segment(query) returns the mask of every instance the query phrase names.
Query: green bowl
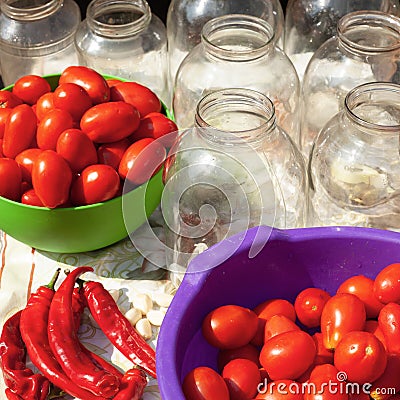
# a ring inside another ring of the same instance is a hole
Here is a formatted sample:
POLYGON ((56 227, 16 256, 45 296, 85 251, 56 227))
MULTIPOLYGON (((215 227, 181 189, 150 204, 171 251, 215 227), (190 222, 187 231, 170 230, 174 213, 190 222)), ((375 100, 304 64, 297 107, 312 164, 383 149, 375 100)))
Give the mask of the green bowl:
MULTIPOLYGON (((26 205, 12 201, 0 196, 0 229, 16 239, 34 248, 51 252, 70 253, 75 253, 96 250, 118 242, 145 222, 148 217, 160 203, 163 187, 161 170, 149 180, 149 181, 129 192, 108 201, 91 205, 76 207, 51 209, 26 205), (122 201, 125 209, 127 204, 132 204, 129 217, 128 233, 123 214, 122 201)), ((58 84, 59 74, 44 76, 50 84, 53 91, 58 84)), ((172 116, 164 105, 164 112, 170 119, 172 116)), ((110 76, 103 75, 107 78, 121 79, 110 76)), ((11 90, 13 86, 9 86, 3 90, 11 90)))

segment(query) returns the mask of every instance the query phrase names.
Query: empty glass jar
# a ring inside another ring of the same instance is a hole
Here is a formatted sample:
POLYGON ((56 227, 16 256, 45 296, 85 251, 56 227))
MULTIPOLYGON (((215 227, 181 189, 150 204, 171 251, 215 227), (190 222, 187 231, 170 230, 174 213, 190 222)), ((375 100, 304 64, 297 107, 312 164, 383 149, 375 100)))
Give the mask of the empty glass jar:
POLYGON ((247 88, 255 90, 268 96, 273 102, 275 107, 278 123, 293 139, 297 144, 299 129, 299 81, 294 67, 283 51, 276 46, 273 28, 265 21, 256 17, 235 14, 216 18, 206 23, 203 28, 201 42, 189 54, 182 63, 177 73, 174 90, 173 107, 176 120, 179 128, 183 129, 193 125, 196 107, 200 99, 212 91, 224 88, 247 88))
POLYGON ((301 149, 306 157, 316 136, 321 129, 343 106, 345 97, 350 90, 363 83, 381 81, 400 83, 399 65, 400 47, 400 18, 380 12, 367 12, 362 11, 348 14, 339 21, 337 36, 326 41, 314 54, 307 68, 303 83, 301 141, 301 149))
POLYGON ((79 63, 74 45, 74 35, 81 19, 80 10, 76 2, 72 0, 1 0, 0 5, 0 55, 2 70, 2 78, 5 85, 10 85, 23 76, 29 74, 43 75, 62 72, 67 66, 79 63))
POLYGON ((324 42, 335 35, 338 21, 343 16, 351 12, 366 10, 375 10, 398 15, 400 11, 399 0, 293 0, 289 0, 286 9, 284 35, 285 39, 283 48, 294 64, 301 81, 307 65, 313 54, 324 42))
POLYGON ((196 45, 200 43, 202 29, 205 23, 214 18, 229 14, 244 14, 262 18, 270 24, 275 33, 275 39, 280 40, 283 30, 284 16, 281 4, 279 0, 226 0, 222 1, 218 0, 172 0, 169 7, 167 17, 167 27, 169 51, 169 60, 171 80, 173 81, 179 66, 184 58, 196 45))
POLYGON ((80 63, 89 67, 93 68, 102 73, 120 77, 140 83, 152 89, 165 103, 169 103, 170 96, 168 90, 168 66, 166 28, 160 19, 152 13, 148 3, 144 0, 92 0, 87 9, 86 18, 80 25, 75 36, 75 41, 79 56, 80 63))
POLYGON ((276 123, 276 116, 272 102, 264 95, 256 91, 245 89, 224 89, 210 93, 202 98, 198 104, 196 115, 196 127, 185 130, 180 135, 176 145, 171 151, 165 170, 165 186, 162 203, 162 209, 167 228, 167 243, 169 250, 168 266, 174 263, 184 267, 197 246, 210 246, 231 235, 257 225, 267 225, 281 228, 300 227, 306 225, 307 211, 307 180, 304 161, 300 153, 289 137, 276 123))
POLYGON ((353 225, 398 230, 400 229, 400 168, 399 145, 400 121, 400 85, 379 82, 361 85, 353 89, 346 97, 344 109, 334 116, 319 134, 314 144, 310 160, 311 184, 311 199, 314 211, 314 225, 353 225))

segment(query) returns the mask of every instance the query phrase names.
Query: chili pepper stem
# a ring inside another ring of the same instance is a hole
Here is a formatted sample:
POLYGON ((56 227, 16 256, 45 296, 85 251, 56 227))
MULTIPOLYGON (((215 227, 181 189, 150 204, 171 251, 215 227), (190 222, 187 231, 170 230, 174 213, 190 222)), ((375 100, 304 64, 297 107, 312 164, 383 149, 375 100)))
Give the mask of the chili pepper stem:
POLYGON ((58 268, 52 278, 48 285, 46 285, 44 286, 54 291, 54 288, 60 274, 61 270, 61 268, 58 268))
POLYGON ((79 289, 82 289, 84 285, 86 282, 86 281, 80 278, 79 277, 76 281, 79 286, 79 289))

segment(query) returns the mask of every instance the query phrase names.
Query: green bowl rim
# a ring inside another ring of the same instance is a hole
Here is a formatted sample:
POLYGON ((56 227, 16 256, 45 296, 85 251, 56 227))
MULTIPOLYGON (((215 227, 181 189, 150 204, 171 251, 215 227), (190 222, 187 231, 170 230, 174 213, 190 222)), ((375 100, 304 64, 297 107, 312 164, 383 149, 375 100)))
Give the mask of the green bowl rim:
MULTIPOLYGON (((106 201, 87 205, 80 206, 66 207, 57 207, 53 209, 46 207, 36 206, 24 204, 20 202, 14 201, 1 196, 0 197, 1 200, 24 208, 31 209, 46 211, 59 212, 65 212, 73 210, 82 210, 99 207, 114 202, 118 202, 124 196, 147 185, 160 171, 153 176, 147 181, 141 185, 122 195, 113 198, 106 201)), ((174 121, 174 118, 172 113, 162 101, 160 100, 162 107, 162 109, 168 118, 174 121)), ((118 80, 122 82, 128 82, 129 80, 111 75, 105 74, 100 74, 106 79, 113 79, 118 80)), ((61 76, 61 72, 57 74, 53 74, 43 75, 42 77, 46 79, 58 78, 61 76)), ((14 84, 6 86, 2 90, 11 91, 14 85, 14 84)))

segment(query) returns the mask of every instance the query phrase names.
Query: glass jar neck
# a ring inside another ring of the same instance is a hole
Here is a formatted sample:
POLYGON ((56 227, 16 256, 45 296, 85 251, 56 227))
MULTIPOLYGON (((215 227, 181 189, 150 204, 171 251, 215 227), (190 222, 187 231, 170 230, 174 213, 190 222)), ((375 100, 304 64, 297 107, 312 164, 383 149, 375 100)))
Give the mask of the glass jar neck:
POLYGON ((0 5, 1 12, 11 19, 22 21, 33 21, 42 19, 47 17, 57 11, 63 4, 63 0, 1 0, 0 5))
POLYGON ((337 31, 339 43, 348 50, 354 53, 361 54, 379 54, 396 51, 400 50, 400 18, 380 11, 359 11, 348 14, 341 18, 338 24, 337 31))
POLYGON ((347 94, 345 101, 345 112, 347 117, 362 131, 369 134, 381 136, 383 134, 391 136, 399 136, 400 130, 400 85, 389 83, 377 82, 379 83, 367 83, 356 87, 347 94))
POLYGON ((215 18, 207 22, 202 29, 201 40, 207 52, 218 58, 229 60, 247 61, 259 58, 265 55, 273 45, 274 31, 270 24, 259 18, 251 16, 239 14, 232 14, 215 18))
POLYGON ((276 127, 276 119, 274 106, 270 99, 261 93, 248 89, 238 89, 224 89, 209 93, 200 100, 197 106, 195 120, 196 126, 200 128, 214 128, 212 129, 199 129, 200 134, 207 140, 222 145, 257 145, 262 143, 276 127))
POLYGON ((113 38, 119 38, 136 34, 146 29, 150 22, 152 17, 151 9, 145 0, 94 0, 89 4, 86 15, 87 25, 98 35, 113 38))

